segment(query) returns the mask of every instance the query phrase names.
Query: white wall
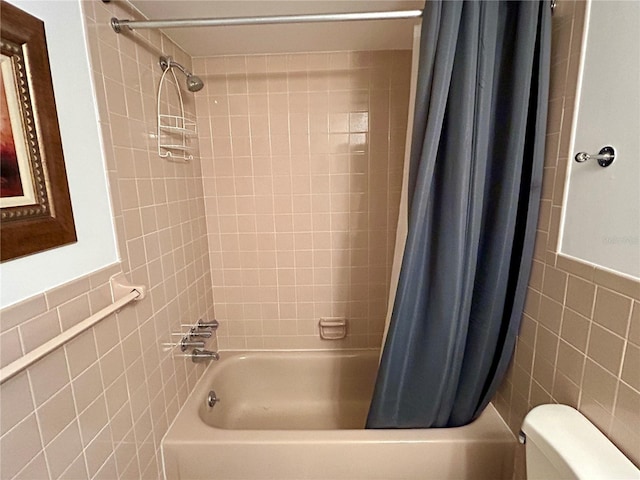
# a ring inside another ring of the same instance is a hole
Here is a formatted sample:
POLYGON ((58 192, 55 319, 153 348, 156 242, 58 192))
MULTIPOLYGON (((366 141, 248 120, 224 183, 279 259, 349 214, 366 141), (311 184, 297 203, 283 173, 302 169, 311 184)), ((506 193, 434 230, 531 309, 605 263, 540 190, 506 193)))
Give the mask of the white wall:
POLYGON ((562 253, 635 277, 640 277, 640 32, 640 2, 595 0, 591 2, 579 101, 574 127, 574 142, 569 153, 570 173, 561 244, 562 253), (592 160, 579 164, 572 159, 578 151, 597 153, 605 144, 616 147, 617 158, 611 166, 603 168, 592 160))
POLYGON ((118 261, 118 255, 98 124, 94 92, 90 77, 90 69, 79 1, 62 0, 10 0, 12 4, 44 21, 56 103, 78 242, 74 244, 3 263, 0 267, 0 309, 118 261))

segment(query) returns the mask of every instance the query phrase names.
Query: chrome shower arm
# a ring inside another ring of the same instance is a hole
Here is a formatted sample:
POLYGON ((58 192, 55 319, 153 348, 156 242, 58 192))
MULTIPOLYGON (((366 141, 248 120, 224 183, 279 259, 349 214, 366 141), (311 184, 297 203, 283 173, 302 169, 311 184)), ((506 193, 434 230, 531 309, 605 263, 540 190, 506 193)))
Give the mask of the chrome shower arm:
POLYGON ((163 71, 171 67, 177 67, 183 74, 191 77, 192 73, 179 63, 175 62, 170 56, 160 56, 160 66, 163 71))
POLYGON ((192 92, 196 92, 202 89, 204 85, 203 81, 197 76, 192 73, 183 66, 175 61, 169 56, 160 56, 159 60, 159 64, 162 70, 165 71, 168 69, 175 67, 181 71, 186 77, 187 86, 188 90, 192 92))

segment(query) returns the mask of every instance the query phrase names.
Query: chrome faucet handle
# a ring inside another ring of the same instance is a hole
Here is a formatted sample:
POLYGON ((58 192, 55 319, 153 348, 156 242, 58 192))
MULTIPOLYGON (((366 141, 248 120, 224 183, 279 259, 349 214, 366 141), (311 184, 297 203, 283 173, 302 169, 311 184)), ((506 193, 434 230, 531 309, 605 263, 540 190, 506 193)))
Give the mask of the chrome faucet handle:
POLYGON ((198 337, 207 338, 211 338, 212 334, 212 332, 210 331, 193 331, 188 334, 188 335, 192 337, 198 337))
POLYGON ((215 319, 207 321, 201 319, 196 323, 195 327, 199 329, 204 329, 208 328, 216 331, 219 326, 219 322, 215 319))
POLYGON ((202 349, 206 346, 204 341, 193 341, 189 340, 187 341, 181 341, 180 344, 182 351, 184 351, 189 347, 194 347, 194 351, 196 349, 202 349))
POLYGON ((202 341, 188 341, 184 339, 179 342, 171 343, 163 343, 164 351, 169 351, 176 347, 180 347, 180 350, 183 352, 187 350, 187 348, 193 347, 196 348, 204 348, 206 342, 202 341))

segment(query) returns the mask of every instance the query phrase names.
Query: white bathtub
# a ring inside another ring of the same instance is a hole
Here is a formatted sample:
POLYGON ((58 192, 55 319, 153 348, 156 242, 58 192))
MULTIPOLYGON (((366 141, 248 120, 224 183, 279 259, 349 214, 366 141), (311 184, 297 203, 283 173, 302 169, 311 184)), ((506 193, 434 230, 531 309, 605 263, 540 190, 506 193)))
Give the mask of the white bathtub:
POLYGON ((491 404, 476 422, 465 427, 445 429, 363 430, 377 368, 378 353, 371 351, 315 352, 261 352, 221 352, 221 360, 210 366, 197 385, 162 441, 166 480, 223 479, 253 479, 296 480, 307 479, 338 480, 375 479, 494 480, 511 478, 515 439, 491 404), (212 388, 220 399, 212 409, 207 404, 207 395, 212 388))

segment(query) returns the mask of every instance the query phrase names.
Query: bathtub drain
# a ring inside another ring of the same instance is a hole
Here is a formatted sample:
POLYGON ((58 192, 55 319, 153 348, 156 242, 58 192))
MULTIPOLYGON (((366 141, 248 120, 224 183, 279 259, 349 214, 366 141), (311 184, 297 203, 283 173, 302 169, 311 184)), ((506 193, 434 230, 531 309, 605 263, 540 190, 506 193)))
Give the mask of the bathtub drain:
POLYGON ((216 403, 220 401, 220 398, 218 398, 214 390, 212 390, 208 393, 207 400, 207 404, 210 408, 214 407, 216 403))

